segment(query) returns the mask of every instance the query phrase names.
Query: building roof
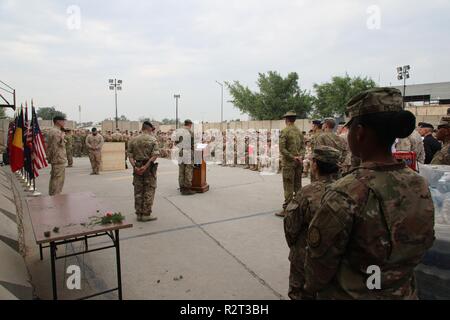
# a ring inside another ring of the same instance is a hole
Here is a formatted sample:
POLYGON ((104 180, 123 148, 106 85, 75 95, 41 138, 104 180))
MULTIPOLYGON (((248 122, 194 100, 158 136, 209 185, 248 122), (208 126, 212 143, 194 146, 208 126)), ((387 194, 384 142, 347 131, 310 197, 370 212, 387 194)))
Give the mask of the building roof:
MULTIPOLYGON (((407 101, 440 101, 444 104, 444 100, 450 100, 450 82, 441 82, 439 83, 434 83, 418 84, 406 85, 406 97, 412 99, 404 99, 407 101)), ((398 89, 403 93, 403 86, 392 86, 398 89)))

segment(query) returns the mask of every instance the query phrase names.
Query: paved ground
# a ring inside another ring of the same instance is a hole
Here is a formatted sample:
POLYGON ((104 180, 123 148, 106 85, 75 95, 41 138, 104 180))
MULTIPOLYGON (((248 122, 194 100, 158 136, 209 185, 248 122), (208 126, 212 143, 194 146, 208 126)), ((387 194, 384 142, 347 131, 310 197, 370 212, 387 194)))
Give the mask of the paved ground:
MULTIPOLYGON (((121 233, 122 273, 125 299, 287 299, 289 264, 288 251, 284 238, 282 219, 272 215, 280 208, 282 200, 282 188, 280 175, 266 176, 244 169, 215 166, 208 168, 208 179, 211 189, 208 193, 187 197, 180 196, 177 190, 177 166, 166 160, 160 160, 159 179, 154 211, 159 218, 155 223, 136 223, 134 214, 131 170, 90 176, 88 159, 75 159, 75 167, 66 171, 66 181, 64 193, 91 191, 110 205, 125 214, 128 221, 134 221, 134 228, 121 233), (181 276, 181 280, 173 279, 181 276)), ((57 261, 58 279, 61 298, 75 298, 81 294, 88 294, 115 285, 115 257, 113 249, 89 254, 77 258, 57 261), (72 264, 81 265, 83 272, 82 292, 70 292, 64 288, 65 267, 72 264)), ((51 299, 50 269, 48 251, 43 262, 39 261, 38 249, 35 244, 28 216, 25 212, 25 231, 27 247, 27 261, 38 298, 51 299)), ((37 187, 45 196, 48 191, 48 169, 37 180, 37 187)), ((65 247, 67 251, 78 249, 77 245, 65 247)), ((115 298, 117 294, 113 293, 102 298, 115 298)))

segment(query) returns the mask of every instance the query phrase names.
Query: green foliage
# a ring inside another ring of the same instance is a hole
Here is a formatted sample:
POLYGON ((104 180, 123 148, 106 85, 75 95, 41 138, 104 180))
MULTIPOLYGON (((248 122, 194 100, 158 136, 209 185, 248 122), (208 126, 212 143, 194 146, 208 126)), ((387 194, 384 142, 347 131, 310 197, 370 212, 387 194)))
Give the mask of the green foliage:
POLYGON ((5 109, 4 108, 0 108, 0 118, 4 118, 6 116, 5 113, 5 109))
POLYGON ((164 118, 163 120, 162 118, 161 124, 164 125, 174 125, 176 124, 176 120, 174 119, 170 119, 164 118))
POLYGON ((37 116, 38 118, 42 118, 44 120, 54 120, 52 119, 56 116, 61 116, 66 117, 66 114, 60 111, 58 111, 54 108, 56 107, 42 107, 37 110, 37 116))
POLYGON ((360 76, 351 78, 347 73, 344 77, 336 76, 332 78, 331 82, 320 84, 315 84, 314 87, 316 94, 314 105, 314 116, 321 117, 325 117, 344 116, 346 104, 354 96, 365 90, 375 87, 376 83, 371 79, 367 77, 361 78, 360 76))
POLYGON ((278 73, 270 70, 267 74, 259 73, 257 84, 259 88, 259 92, 252 92, 248 87, 244 86, 237 81, 230 83, 226 82, 226 85, 233 99, 231 102, 243 113, 248 114, 255 120, 268 120, 281 119, 284 114, 291 110, 295 110, 300 118, 305 118, 312 108, 314 98, 305 90, 301 90, 298 84, 299 77, 296 72, 289 73, 285 79, 278 73))

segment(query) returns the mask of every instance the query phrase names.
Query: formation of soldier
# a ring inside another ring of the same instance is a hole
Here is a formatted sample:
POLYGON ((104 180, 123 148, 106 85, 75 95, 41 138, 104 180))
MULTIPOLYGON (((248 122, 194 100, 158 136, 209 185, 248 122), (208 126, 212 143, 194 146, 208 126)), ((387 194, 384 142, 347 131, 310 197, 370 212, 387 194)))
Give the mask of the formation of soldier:
MULTIPOLYGON (((397 149, 418 149, 420 145, 417 134, 429 136, 429 124, 421 124, 416 129, 414 114, 404 110, 400 90, 390 88, 375 88, 357 95, 347 105, 347 115, 350 121, 337 127, 333 118, 314 122, 312 131, 308 136, 295 126, 297 115, 292 111, 285 114, 286 128, 281 131, 279 138, 279 148, 284 195, 283 210, 275 215, 283 217, 286 240, 290 250, 289 259, 290 263, 289 294, 290 299, 417 299, 414 270, 434 241, 434 206, 426 180, 394 158, 393 151, 397 149), (373 288, 367 285, 370 267, 380 268, 381 287, 373 288), (307 164, 312 183, 302 188, 302 176, 307 164)), ((179 149, 179 191, 184 195, 194 194, 191 188, 194 168, 194 135, 192 131, 192 121, 186 120, 183 130, 170 135, 159 132, 155 135, 155 127, 149 122, 144 122, 141 133, 131 133, 127 142, 127 155, 133 168, 133 184, 137 220, 143 222, 157 220, 152 211, 157 183, 157 160, 168 140, 179 149)), ((60 194, 64 181, 64 171, 67 160, 67 148, 71 149, 70 134, 64 131, 64 119, 55 117, 54 126, 47 134, 47 153, 51 166, 50 195, 60 194)), ((106 133, 105 139, 93 129, 85 140, 93 168, 93 174, 98 174, 99 152, 104 141, 123 142, 124 138, 121 132, 106 133)), ((450 117, 443 117, 435 137, 443 143, 442 149, 434 154, 431 164, 450 164, 450 117)), ((265 148, 256 143, 257 163, 250 164, 250 155, 255 153, 248 137, 244 137, 244 167, 254 170, 265 164, 265 157, 271 158, 272 142, 269 134, 265 148)), ((224 163, 232 166, 238 164, 238 137, 234 135, 231 145, 224 136, 224 163), (228 150, 233 157, 225 156, 228 150)), ((215 143, 212 137, 208 142, 215 143)))
MULTIPOLYGON (((363 92, 352 99, 347 105, 347 115, 351 120, 344 126, 348 129, 339 128, 340 134, 347 136, 348 150, 361 163, 347 170, 349 156, 343 154, 339 140, 326 133, 330 126, 326 123, 324 133, 318 133, 320 129, 318 123, 313 140, 311 163, 311 173, 315 178, 310 185, 294 191, 292 200, 286 208, 284 222, 285 235, 290 251, 289 259, 291 264, 289 283, 289 298, 295 299, 417 299, 414 270, 434 241, 434 208, 427 182, 403 162, 396 161, 392 153, 395 140, 409 138, 415 129, 415 118, 413 114, 403 110, 400 90, 389 88, 377 88, 363 92), (367 282, 371 268, 378 268, 380 272, 380 286, 370 287, 367 282)), ((450 118, 442 120, 437 136, 444 142, 444 149, 435 158, 445 163, 446 144, 450 133, 450 118)), ((295 162, 302 153, 296 145, 302 141, 302 137, 296 132, 297 143, 287 144, 292 147, 282 153, 283 162, 295 162)))

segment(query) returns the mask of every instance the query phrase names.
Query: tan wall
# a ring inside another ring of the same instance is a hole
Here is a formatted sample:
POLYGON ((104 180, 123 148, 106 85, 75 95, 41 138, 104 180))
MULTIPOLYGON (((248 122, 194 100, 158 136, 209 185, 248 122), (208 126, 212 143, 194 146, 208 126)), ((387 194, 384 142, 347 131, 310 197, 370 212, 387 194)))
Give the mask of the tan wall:
MULTIPOLYGON (((142 123, 138 121, 119 121, 118 124, 120 130, 123 131, 127 131, 125 130, 132 131, 140 131, 142 123)), ((112 131, 113 133, 116 129, 116 126, 115 121, 111 120, 113 121, 103 121, 102 124, 102 132, 112 131)))
MULTIPOLYGON (((285 128, 285 124, 284 120, 267 120, 265 121, 245 121, 222 123, 203 123, 203 129, 204 131, 212 129, 223 130, 229 129, 232 130, 265 129, 268 130, 280 129, 280 130, 285 128)), ((312 127, 311 120, 307 119, 300 119, 296 121, 296 126, 302 131, 308 132, 312 127)), ((168 126, 161 126, 161 131, 165 132, 169 130, 168 126)), ((174 126, 170 127, 174 129, 174 126)))
POLYGON ((406 110, 410 111, 417 116, 440 116, 438 117, 445 116, 447 113, 447 109, 450 108, 450 105, 430 105, 428 106, 410 106, 406 107, 406 110))
MULTIPOLYGON (((39 120, 39 125, 41 129, 44 129, 53 127, 53 121, 51 120, 39 120)), ((68 120, 67 119, 65 126, 68 129, 74 129, 76 128, 76 124, 74 121, 68 120)))

